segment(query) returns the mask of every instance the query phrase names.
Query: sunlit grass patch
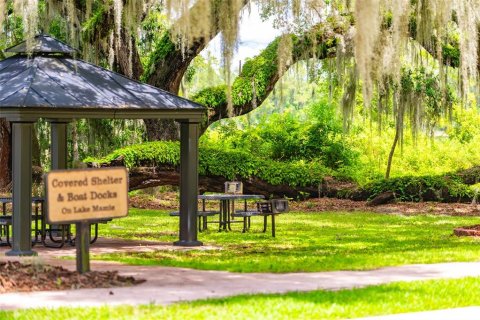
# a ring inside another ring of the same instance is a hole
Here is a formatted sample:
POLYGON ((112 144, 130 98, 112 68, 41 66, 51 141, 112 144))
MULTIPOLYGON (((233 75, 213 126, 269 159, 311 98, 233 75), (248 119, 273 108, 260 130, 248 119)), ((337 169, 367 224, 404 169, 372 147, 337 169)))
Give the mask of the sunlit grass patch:
POLYGON ((480 278, 465 278, 460 279, 401 282, 350 290, 330 291, 294 292, 286 294, 269 294, 243 295, 219 299, 202 300, 188 303, 180 303, 169 306, 154 305, 89 308, 77 308, 39 309, 8 312, 0 310, 0 318, 5 320, 14 319, 27 319, 31 320, 51 318, 53 313, 56 318, 67 319, 208 319, 323 319, 341 319, 452 308, 480 305, 480 278))
MULTIPOLYGON (((157 251, 145 253, 122 253, 94 256, 95 259, 111 260, 140 265, 158 265, 241 272, 285 272, 347 270, 361 270, 406 264, 480 260, 480 240, 473 238, 460 238, 453 235, 453 228, 478 223, 479 217, 459 217, 427 215, 393 215, 373 213, 348 213, 344 212, 310 213, 293 212, 277 217, 277 238, 272 238, 269 232, 261 233, 263 222, 262 217, 253 217, 251 232, 241 233, 241 224, 233 225, 234 232, 218 232, 217 224, 210 224, 208 231, 199 233, 198 238, 206 244, 224 249, 222 250, 157 251)), ((100 234, 104 236, 131 239, 153 240, 172 243, 178 239, 178 218, 168 216, 168 212, 162 211, 132 209, 129 217, 101 226, 100 234)))

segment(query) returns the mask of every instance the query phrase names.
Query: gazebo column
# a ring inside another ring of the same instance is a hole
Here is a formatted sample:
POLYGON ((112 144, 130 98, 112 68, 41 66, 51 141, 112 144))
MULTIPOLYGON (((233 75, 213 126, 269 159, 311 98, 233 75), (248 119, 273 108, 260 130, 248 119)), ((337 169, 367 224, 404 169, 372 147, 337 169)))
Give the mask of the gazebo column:
POLYGON ((173 243, 178 246, 201 246, 203 243, 197 240, 197 211, 198 183, 198 141, 199 139, 198 122, 182 121, 180 124, 180 218, 180 222, 179 241, 173 243))
POLYGON ((13 231, 12 238, 12 249, 5 254, 8 256, 27 256, 36 255, 36 252, 32 251, 31 227, 32 191, 32 134, 33 122, 12 122, 12 146, 13 150, 12 161, 13 173, 12 177, 13 185, 13 216, 12 227, 13 231))
POLYGON ((60 169, 67 169, 67 129, 69 120, 49 120, 51 127, 51 170, 60 169))
MULTIPOLYGON (((50 149, 51 159, 51 169, 54 170, 63 169, 67 169, 67 130, 68 124, 71 120, 63 120, 50 119, 46 120, 49 121, 51 126, 51 145, 50 149)), ((52 229, 58 230, 61 228, 57 225, 51 225, 52 229)), ((54 235, 61 236, 61 231, 56 231, 58 232, 54 235)))

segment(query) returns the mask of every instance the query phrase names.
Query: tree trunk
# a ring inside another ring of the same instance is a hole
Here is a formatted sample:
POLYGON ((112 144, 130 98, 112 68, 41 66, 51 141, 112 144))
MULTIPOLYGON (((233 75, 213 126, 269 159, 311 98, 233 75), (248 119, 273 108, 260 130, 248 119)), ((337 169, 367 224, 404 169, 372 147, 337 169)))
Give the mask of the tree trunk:
MULTIPOLYGON (((158 54, 154 55, 155 59, 147 69, 144 76, 147 83, 170 92, 174 94, 178 94, 181 82, 188 67, 192 61, 221 30, 218 19, 212 17, 211 22, 211 34, 209 38, 198 38, 193 41, 189 47, 183 50, 174 44, 170 38, 169 33, 164 36, 157 47, 158 54), (165 52, 165 48, 171 48, 169 51, 165 52)), ((178 125, 172 120, 163 120, 145 119, 144 121, 146 126, 147 136, 150 141, 155 140, 178 140, 179 136, 178 125)), ((189 15, 201 17, 205 14, 204 9, 205 7, 204 2, 209 0, 199 0, 191 7, 189 15)), ((212 15, 219 14, 219 10, 215 7, 219 2, 213 1, 212 15)), ((245 0, 240 10, 249 2, 245 0)), ((238 16, 231 19, 238 19, 239 11, 234 13, 238 16)))
POLYGON ((38 130, 36 126, 33 126, 32 139, 32 166, 40 167, 41 168, 42 167, 41 160, 41 155, 40 144, 38 138, 38 130))
MULTIPOLYGON (((162 62, 156 64, 155 72, 151 73, 147 80, 147 83, 177 95, 178 93, 183 76, 192 60, 200 53, 210 40, 204 39, 195 42, 184 56, 179 49, 174 49, 166 56, 162 62)), ((167 140, 179 140, 179 127, 174 120, 166 119, 144 119, 148 141, 167 140)), ((166 43, 171 43, 170 37, 165 37, 162 41, 166 43)))
POLYGON ((149 141, 168 140, 179 140, 179 125, 172 120, 164 119, 143 119, 146 127, 147 137, 149 141))
POLYGON ((71 123, 72 150, 72 157, 73 167, 76 167, 80 160, 79 152, 78 137, 77 124, 77 120, 76 120, 71 123))
POLYGON ((11 181, 11 136, 10 125, 8 121, 4 118, 0 118, 0 190, 8 188, 11 181))
POLYGON ((390 175, 392 162, 396 147, 400 138, 402 134, 403 128, 403 121, 405 106, 406 103, 405 98, 400 101, 397 102, 396 98, 395 97, 395 92, 394 95, 394 104, 398 103, 397 104, 397 114, 395 135, 389 155, 388 159, 386 172, 385 177, 385 179, 389 179, 390 175))
MULTIPOLYGON (((136 167, 129 170, 129 186, 130 190, 134 190, 165 185, 178 185, 180 176, 178 171, 172 168, 136 167)), ((261 194, 267 197, 288 197, 296 199, 300 197, 318 197, 318 188, 313 186, 298 187, 294 187, 287 185, 273 185, 255 177, 246 180, 242 180, 244 193, 253 194, 261 194)), ((213 192, 224 192, 223 186, 227 179, 219 176, 199 176, 199 192, 202 193, 206 191, 213 192)))
POLYGON ((400 133, 398 129, 396 129, 395 137, 394 138, 389 155, 388 159, 386 172, 385 177, 385 179, 389 179, 391 170, 391 167, 395 150, 398 143, 400 133))

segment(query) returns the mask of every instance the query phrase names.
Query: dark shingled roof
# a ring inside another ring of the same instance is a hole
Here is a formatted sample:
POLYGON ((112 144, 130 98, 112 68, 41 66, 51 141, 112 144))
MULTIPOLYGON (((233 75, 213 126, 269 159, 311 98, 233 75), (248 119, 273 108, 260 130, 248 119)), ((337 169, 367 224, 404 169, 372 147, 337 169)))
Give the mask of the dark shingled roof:
POLYGON ((12 53, 49 53, 72 54, 78 51, 77 50, 62 42, 48 35, 42 34, 35 37, 32 42, 33 46, 30 50, 27 50, 27 43, 26 41, 19 44, 6 49, 5 52, 12 53))
POLYGON ((81 60, 72 58, 71 54, 76 50, 49 36, 41 35, 36 37, 34 47, 27 56, 26 43, 21 43, 5 51, 19 53, 0 62, 0 108, 44 108, 51 108, 119 110, 132 109, 139 110, 178 110, 205 111, 204 107, 193 102, 152 86, 135 81, 116 73, 81 60))

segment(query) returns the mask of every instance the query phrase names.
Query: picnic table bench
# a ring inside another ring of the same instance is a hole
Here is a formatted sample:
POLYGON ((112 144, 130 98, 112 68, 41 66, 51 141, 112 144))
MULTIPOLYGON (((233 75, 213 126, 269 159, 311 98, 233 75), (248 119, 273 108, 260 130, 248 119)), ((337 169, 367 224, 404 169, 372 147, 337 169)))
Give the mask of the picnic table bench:
MULTIPOLYGON (((55 229, 50 225, 48 228, 46 218, 44 207, 44 198, 40 197, 32 197, 32 203, 33 207, 32 220, 34 223, 34 238, 32 241, 32 246, 38 243, 42 243, 46 247, 57 248, 61 248, 67 243, 75 246, 75 239, 72 235, 69 224, 58 225, 55 229), (59 236, 54 236, 55 231, 61 235, 59 236), (47 235, 50 242, 47 241, 47 235)), ((10 226, 11 228, 13 218, 12 213, 7 211, 7 205, 13 202, 12 197, 1 197, 0 202, 2 205, 2 213, 0 216, 0 245, 6 245, 11 246, 10 239, 10 226), (5 242, 2 238, 2 234, 5 238, 5 242)), ((107 223, 113 219, 99 219, 93 221, 92 224, 94 228, 93 236, 90 241, 92 245, 98 238, 98 223, 107 223)))
MULTIPOLYGON (((255 208, 249 210, 247 200, 264 200, 264 195, 232 194, 208 194, 206 195, 199 195, 197 199, 202 200, 202 209, 198 211, 197 215, 199 220, 199 225, 198 230, 203 231, 207 229, 207 223, 219 223, 219 231, 231 231, 231 224, 236 223, 243 223, 242 233, 246 232, 250 229, 251 223, 251 217, 258 216, 264 217, 263 233, 267 230, 268 217, 271 217, 272 236, 275 237, 275 216, 282 213, 288 212, 289 208, 287 199, 276 199, 257 202, 255 208), (205 201, 219 201, 220 207, 220 211, 212 210, 206 210, 205 201), (242 210, 236 210, 234 202, 239 200, 244 200, 244 205, 242 210), (218 220, 208 222, 207 218, 218 215, 218 220), (242 218, 242 220, 235 220, 235 218, 242 218)), ((180 211, 175 211, 170 213, 171 216, 180 216, 180 211)))

